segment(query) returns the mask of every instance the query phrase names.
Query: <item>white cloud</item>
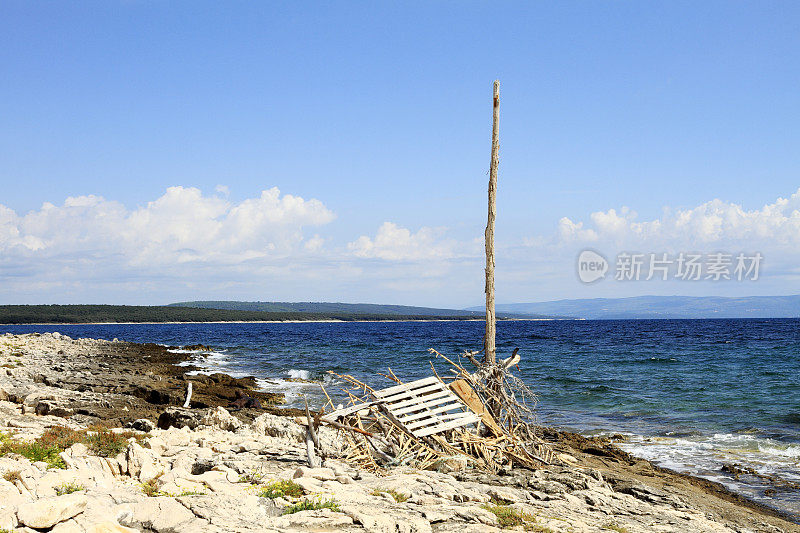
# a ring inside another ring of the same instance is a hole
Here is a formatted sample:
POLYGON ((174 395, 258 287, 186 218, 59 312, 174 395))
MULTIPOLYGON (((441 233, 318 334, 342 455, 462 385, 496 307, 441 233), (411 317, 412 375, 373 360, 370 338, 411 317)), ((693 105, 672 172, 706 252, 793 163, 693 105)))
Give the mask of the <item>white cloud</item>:
POLYGON ((561 242, 611 242, 621 246, 637 246, 655 244, 687 247, 728 244, 748 244, 752 246, 794 246, 800 244, 800 189, 788 198, 781 198, 758 209, 746 210, 740 205, 715 199, 690 209, 665 210, 661 218, 638 222, 636 213, 627 208, 591 213, 591 225, 587 227, 584 222, 563 218, 558 223, 558 237, 561 242))
POLYGON ((362 258, 375 258, 390 261, 445 260, 455 257, 456 242, 442 238, 445 229, 423 227, 413 234, 409 229, 401 227, 391 222, 384 222, 379 228, 374 238, 363 236, 348 244, 348 249, 356 256, 362 258))
POLYGON ((114 257, 116 265, 140 267, 181 263, 236 264, 256 258, 285 256, 295 250, 303 241, 303 228, 311 226, 321 226, 333 220, 336 216, 318 200, 280 194, 277 188, 263 191, 260 196, 234 204, 219 196, 205 196, 197 188, 169 187, 161 197, 139 208, 130 210, 120 203, 92 195, 67 198, 62 206, 45 203, 42 208, 20 216, 8 207, 0 205, 0 251, 6 259, 21 256, 72 263, 98 257, 114 257))
POLYGON ((317 234, 316 234, 311 238, 305 241, 304 247, 307 251, 314 252, 319 251, 322 247, 324 243, 324 239, 317 234))

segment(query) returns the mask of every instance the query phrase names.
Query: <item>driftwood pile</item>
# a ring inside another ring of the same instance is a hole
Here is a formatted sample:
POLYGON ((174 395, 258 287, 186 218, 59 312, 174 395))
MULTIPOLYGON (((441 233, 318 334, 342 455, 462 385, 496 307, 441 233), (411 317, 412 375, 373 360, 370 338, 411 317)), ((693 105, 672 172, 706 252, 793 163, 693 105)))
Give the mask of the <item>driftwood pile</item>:
POLYGON ((432 376, 404 384, 390 369, 384 376, 397 384, 385 389, 375 389, 351 375, 337 375, 349 404, 336 406, 328 395, 328 405, 314 416, 307 409, 306 418, 309 465, 318 466, 320 450, 316 429, 321 423, 336 428, 344 444, 343 459, 363 469, 378 472, 397 466, 407 465, 421 469, 457 470, 468 466, 491 472, 518 466, 536 468, 558 461, 547 444, 537 436, 534 415, 536 397, 512 371, 519 359, 516 350, 510 358, 494 364, 478 362, 475 351, 462 355, 477 369, 472 373, 459 363, 431 349, 432 354, 448 363, 450 367, 445 376, 440 376, 431 362, 432 376))

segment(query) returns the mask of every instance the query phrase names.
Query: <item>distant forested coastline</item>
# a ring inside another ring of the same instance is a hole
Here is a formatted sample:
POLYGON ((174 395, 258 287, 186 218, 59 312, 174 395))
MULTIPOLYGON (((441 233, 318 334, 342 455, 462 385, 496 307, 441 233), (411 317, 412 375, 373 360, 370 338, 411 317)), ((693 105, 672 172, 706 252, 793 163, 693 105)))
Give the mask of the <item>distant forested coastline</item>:
POLYGON ((373 320, 430 320, 453 319, 476 319, 475 315, 466 312, 461 316, 379 313, 279 311, 252 311, 173 306, 84 305, 0 305, 0 324, 21 324, 54 323, 72 324, 83 323, 144 322, 196 322, 239 321, 246 322, 269 321, 303 321, 326 320, 354 321, 373 320))

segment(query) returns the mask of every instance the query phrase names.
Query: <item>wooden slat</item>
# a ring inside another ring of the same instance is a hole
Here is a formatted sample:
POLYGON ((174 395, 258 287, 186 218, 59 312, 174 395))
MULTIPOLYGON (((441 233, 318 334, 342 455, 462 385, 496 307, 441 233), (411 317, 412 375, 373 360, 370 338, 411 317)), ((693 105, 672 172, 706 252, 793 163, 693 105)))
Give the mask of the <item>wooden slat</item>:
POLYGON ((430 377, 399 385, 372 392, 374 396, 381 398, 395 393, 417 388, 439 382, 438 378, 434 376, 430 376, 430 377))
POLYGON ((446 389, 441 389, 433 393, 420 397, 413 398, 396 403, 392 402, 385 402, 391 404, 393 409, 399 409, 423 402, 451 395, 446 389))
POLYGON ((401 415, 440 405, 446 403, 461 402, 455 396, 446 396, 444 397, 421 403, 398 410, 393 409, 390 404, 390 408, 396 416, 401 417, 401 415))
POLYGON ((415 420, 432 416, 436 414, 446 412, 455 409, 461 409, 461 406, 457 405, 444 405, 444 406, 431 409, 421 412, 408 415, 402 416, 402 420, 405 424, 415 420))
POLYGON ((435 384, 407 391, 402 391, 392 395, 381 397, 380 399, 387 402, 394 403, 407 398, 422 396, 440 390, 448 390, 442 383, 435 384))
POLYGON ((413 435, 418 438, 442 432, 447 430, 465 426, 474 423, 476 423, 481 419, 476 415, 468 413, 468 418, 466 417, 462 420, 456 420, 412 432, 413 435))
POLYGON ((467 413, 460 411, 461 412, 441 414, 429 419, 418 420, 410 424, 404 421, 408 429, 414 430, 429 426, 435 425, 444 421, 471 418, 475 415, 471 413, 467 413))

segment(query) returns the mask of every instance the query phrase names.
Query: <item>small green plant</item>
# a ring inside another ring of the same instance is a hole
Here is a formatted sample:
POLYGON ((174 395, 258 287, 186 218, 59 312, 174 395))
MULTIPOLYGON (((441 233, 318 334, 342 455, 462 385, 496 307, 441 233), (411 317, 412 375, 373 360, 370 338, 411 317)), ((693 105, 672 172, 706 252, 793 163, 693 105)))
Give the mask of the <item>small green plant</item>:
POLYGON ((536 523, 536 517, 527 513, 520 512, 506 505, 500 504, 486 504, 481 507, 491 512, 497 517, 499 526, 504 529, 522 526, 525 531, 531 531, 539 533, 550 533, 552 530, 536 523))
POLYGON ((629 533, 629 530, 627 528, 620 526, 615 523, 607 523, 602 526, 602 529, 606 530, 615 531, 618 533, 629 533))
POLYGON ((372 492, 372 495, 376 496, 380 496, 382 494, 388 494, 398 503, 402 503, 408 500, 410 496, 406 494, 397 491, 393 489, 385 490, 381 490, 377 489, 372 492))
POLYGON ((167 494, 158 489, 157 482, 159 478, 163 475, 163 471, 149 480, 144 482, 140 485, 142 491, 146 496, 151 497, 163 496, 167 494))
POLYGON ((182 489, 181 492, 176 494, 174 493, 160 491, 156 491, 155 496, 163 496, 176 497, 174 498, 188 496, 204 495, 208 494, 204 491, 199 491, 186 489, 182 489))
POLYGON ((254 470, 241 475, 240 474, 239 481, 241 483, 259 484, 266 476, 266 474, 260 466, 254 470))
POLYGON ((203 495, 208 494, 204 491, 203 491, 182 490, 182 492, 175 497, 192 496, 199 495, 203 495))
POLYGON ((55 491, 58 496, 69 494, 80 491, 85 489, 84 485, 74 482, 65 482, 55 488, 55 491))
POLYGON ((291 480, 280 480, 278 481, 274 481, 266 485, 259 490, 258 495, 262 497, 272 499, 285 496, 296 497, 302 496, 305 492, 301 486, 291 480))
POLYGON ((284 510, 284 515, 292 514, 303 511, 310 510, 329 509, 335 512, 342 512, 338 502, 332 499, 325 500, 321 499, 305 499, 295 504, 288 507, 284 510))
POLYGON ((19 470, 15 470, 13 471, 9 471, 3 474, 3 479, 4 479, 9 482, 14 483, 17 481, 21 480, 21 471, 19 470))

